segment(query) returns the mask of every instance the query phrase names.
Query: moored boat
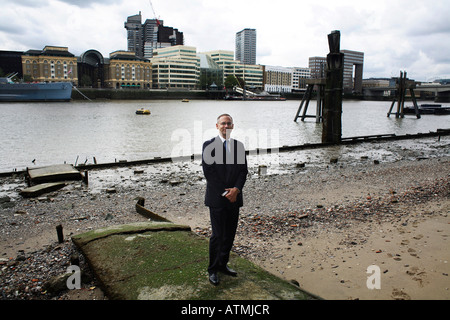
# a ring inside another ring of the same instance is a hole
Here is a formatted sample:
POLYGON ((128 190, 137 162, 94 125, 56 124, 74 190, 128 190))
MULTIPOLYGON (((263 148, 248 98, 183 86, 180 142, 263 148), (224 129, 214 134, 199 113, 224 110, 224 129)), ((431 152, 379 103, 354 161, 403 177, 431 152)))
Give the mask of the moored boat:
POLYGON ((68 82, 62 82, 46 83, 42 82, 32 83, 14 83, 11 79, 11 77, 6 77, 4 78, 0 78, 0 101, 5 102, 13 102, 18 101, 22 102, 35 101, 70 101, 72 93, 72 83, 68 82))
MULTIPOLYGON (((270 94, 267 92, 263 92, 259 94, 251 93, 250 91, 250 94, 246 95, 245 100, 243 95, 227 95, 223 98, 226 100, 237 100, 256 101, 286 101, 286 98, 282 97, 278 94, 270 94)), ((240 93, 240 90, 236 92, 240 93)))
MULTIPOLYGON (((450 107, 446 106, 443 106, 439 104, 421 104, 418 108, 419 110, 419 114, 424 115, 428 114, 439 115, 449 115, 450 113, 450 107)), ((407 114, 415 114, 415 110, 414 106, 409 106, 404 108, 404 113, 407 114)))
POLYGON ((149 115, 151 114, 150 110, 142 108, 138 110, 137 109, 136 114, 143 115, 149 115))

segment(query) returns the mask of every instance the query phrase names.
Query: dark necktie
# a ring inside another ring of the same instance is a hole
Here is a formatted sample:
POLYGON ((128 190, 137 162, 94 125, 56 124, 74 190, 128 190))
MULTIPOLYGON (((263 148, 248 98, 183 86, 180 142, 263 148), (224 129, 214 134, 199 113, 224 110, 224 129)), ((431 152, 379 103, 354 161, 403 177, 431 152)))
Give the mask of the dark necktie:
POLYGON ((226 139, 223 143, 223 164, 226 164, 227 152, 227 143, 226 139))

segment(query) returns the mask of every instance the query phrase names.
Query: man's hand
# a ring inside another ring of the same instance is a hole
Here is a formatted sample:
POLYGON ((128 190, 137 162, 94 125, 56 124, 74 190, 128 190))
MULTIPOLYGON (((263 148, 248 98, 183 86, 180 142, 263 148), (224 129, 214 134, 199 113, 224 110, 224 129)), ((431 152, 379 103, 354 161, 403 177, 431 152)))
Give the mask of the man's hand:
POLYGON ((224 189, 229 192, 228 193, 226 196, 226 197, 231 203, 235 203, 237 201, 237 197, 239 193, 240 192, 238 188, 231 188, 229 189, 224 189))

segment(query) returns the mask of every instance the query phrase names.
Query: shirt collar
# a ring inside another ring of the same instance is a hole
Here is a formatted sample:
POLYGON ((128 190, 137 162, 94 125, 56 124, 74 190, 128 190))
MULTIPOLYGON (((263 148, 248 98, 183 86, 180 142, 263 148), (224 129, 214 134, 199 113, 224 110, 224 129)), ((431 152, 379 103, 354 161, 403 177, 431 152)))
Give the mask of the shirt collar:
POLYGON ((220 134, 219 137, 221 139, 222 143, 226 140, 228 142, 232 141, 231 140, 231 138, 229 139, 224 139, 220 134))

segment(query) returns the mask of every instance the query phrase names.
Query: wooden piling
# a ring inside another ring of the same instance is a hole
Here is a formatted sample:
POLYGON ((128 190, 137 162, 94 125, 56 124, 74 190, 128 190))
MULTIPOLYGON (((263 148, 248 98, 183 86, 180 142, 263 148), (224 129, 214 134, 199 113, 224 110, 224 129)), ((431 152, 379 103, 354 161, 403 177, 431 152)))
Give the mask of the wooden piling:
POLYGON ((84 173, 83 177, 83 181, 87 186, 89 183, 89 175, 87 170, 82 173, 84 173))
POLYGON ((143 207, 145 207, 145 198, 139 197, 137 200, 137 204, 143 207))
POLYGON ((322 143, 340 143, 342 136, 342 105, 343 83, 343 62, 344 54, 340 52, 340 31, 333 31, 328 37, 330 52, 327 56, 327 63, 326 78, 325 93, 323 111, 323 120, 322 143))
POLYGON ((418 118, 416 119, 420 119, 421 117, 419 109, 415 95, 414 90, 413 88, 410 88, 410 92, 412 99, 414 107, 416 117, 418 118))
POLYGON ((58 243, 62 243, 64 242, 63 229, 62 225, 57 225, 59 226, 56 226, 57 235, 58 239, 58 243))

